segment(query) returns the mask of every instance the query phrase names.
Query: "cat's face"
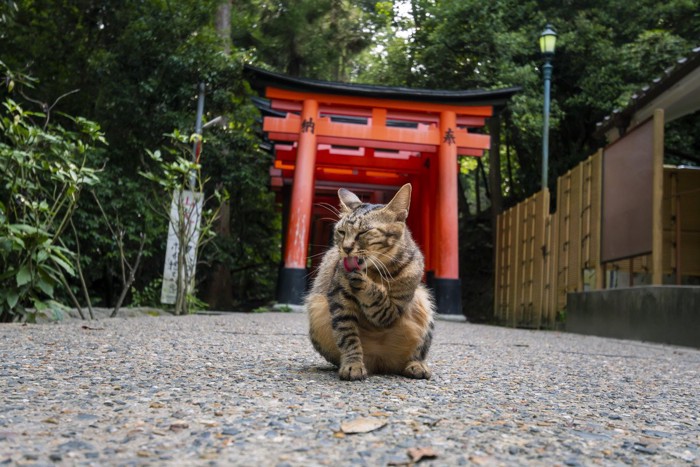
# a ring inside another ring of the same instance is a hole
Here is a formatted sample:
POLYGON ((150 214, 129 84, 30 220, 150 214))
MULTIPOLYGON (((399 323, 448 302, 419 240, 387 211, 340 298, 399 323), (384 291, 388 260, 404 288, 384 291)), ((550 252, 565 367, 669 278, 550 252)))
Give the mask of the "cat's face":
POLYGON ((356 256, 363 257, 387 253, 402 236, 405 226, 404 222, 392 220, 384 213, 378 212, 385 206, 381 205, 362 204, 354 210, 340 219, 335 228, 335 243, 340 249, 341 257, 350 256, 356 256))
POLYGON ((338 192, 341 203, 341 217, 335 226, 334 243, 339 249, 340 257, 357 257, 371 265, 376 260, 383 262, 391 261, 391 253, 394 248, 403 238, 410 200, 411 186, 406 184, 387 205, 377 205, 362 203, 357 196, 347 190, 342 189, 338 192))

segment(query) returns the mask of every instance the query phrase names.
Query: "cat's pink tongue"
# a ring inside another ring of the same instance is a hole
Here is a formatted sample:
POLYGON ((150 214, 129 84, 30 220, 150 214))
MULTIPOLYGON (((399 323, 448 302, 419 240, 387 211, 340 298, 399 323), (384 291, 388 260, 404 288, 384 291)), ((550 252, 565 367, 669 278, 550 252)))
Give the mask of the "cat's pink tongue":
POLYGON ((346 271, 347 272, 351 272, 355 270, 362 270, 364 266, 364 261, 358 257, 355 256, 351 257, 345 257, 343 260, 343 265, 346 271))

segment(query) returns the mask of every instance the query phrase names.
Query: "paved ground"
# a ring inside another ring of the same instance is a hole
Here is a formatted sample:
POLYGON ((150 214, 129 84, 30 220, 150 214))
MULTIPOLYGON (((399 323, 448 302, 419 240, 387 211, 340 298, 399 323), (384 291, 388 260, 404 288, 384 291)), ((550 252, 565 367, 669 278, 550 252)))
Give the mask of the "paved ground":
POLYGON ((557 333, 516 330, 443 321, 438 322, 431 360, 435 375, 431 381, 412 381, 399 377, 375 376, 364 382, 344 382, 314 353, 306 336, 306 319, 302 312, 215 316, 151 317, 36 325, 0 325, 0 463, 20 465, 238 465, 254 466, 313 465, 407 465, 412 448, 429 448, 437 458, 420 462, 429 465, 700 465, 700 350, 557 333), (382 428, 364 434, 346 434, 358 418, 382 428))

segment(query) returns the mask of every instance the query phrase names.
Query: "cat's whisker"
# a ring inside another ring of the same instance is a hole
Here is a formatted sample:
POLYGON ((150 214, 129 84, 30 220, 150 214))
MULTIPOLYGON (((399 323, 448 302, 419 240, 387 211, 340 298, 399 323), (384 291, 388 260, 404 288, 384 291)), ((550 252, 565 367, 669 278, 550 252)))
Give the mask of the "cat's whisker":
MULTIPOLYGON (((327 253, 329 249, 330 248, 327 248, 320 253, 316 253, 316 255, 322 254, 320 255, 322 255, 327 253)), ((324 247, 327 245, 315 245, 311 244, 310 246, 319 247, 324 247)))
POLYGON ((308 258, 313 258, 311 259, 322 256, 326 254, 325 250, 324 252, 315 254, 313 255, 309 255, 308 258))
POLYGON ((382 280, 387 283, 387 287, 394 279, 392 275, 389 271, 387 267, 380 261, 374 260, 381 265, 381 271, 382 280))
POLYGON ((339 212, 338 208, 331 204, 326 202, 317 202, 319 203, 315 203, 315 205, 337 212, 339 212))
MULTIPOLYGON (((371 258, 374 259, 373 264, 378 271, 384 278, 388 280, 393 278, 385 264, 381 261, 375 258, 371 258), (382 274, 383 271, 387 274, 382 274)), ((382 254, 382 253, 374 251, 365 250, 363 249, 358 252, 363 255, 367 258, 370 259, 372 255, 382 254)), ((392 259, 394 258, 389 255, 384 254, 384 255, 392 259)))
POLYGON ((387 267, 380 261, 373 257, 363 250, 363 252, 367 261, 372 264, 379 274, 381 279, 384 284, 385 281, 388 285, 393 278, 387 267))
MULTIPOLYGON (((395 263, 396 261, 394 256, 385 253, 379 252, 373 252, 374 254, 379 256, 380 255, 388 258, 390 263, 395 263)), ((381 262, 384 267, 388 270, 387 266, 382 262, 381 262)))
POLYGON ((322 202, 314 204, 325 209, 336 215, 336 219, 330 219, 335 221, 339 216, 340 218, 340 210, 334 206, 328 203, 322 202))
POLYGON ((357 255, 360 257, 367 263, 367 262, 370 258, 369 252, 365 249, 358 249, 357 251, 357 255))
POLYGON ((388 286, 389 283, 389 279, 387 277, 385 272, 386 272, 385 268, 382 263, 373 258, 369 257, 367 259, 375 268, 379 274, 383 285, 385 282, 388 286))

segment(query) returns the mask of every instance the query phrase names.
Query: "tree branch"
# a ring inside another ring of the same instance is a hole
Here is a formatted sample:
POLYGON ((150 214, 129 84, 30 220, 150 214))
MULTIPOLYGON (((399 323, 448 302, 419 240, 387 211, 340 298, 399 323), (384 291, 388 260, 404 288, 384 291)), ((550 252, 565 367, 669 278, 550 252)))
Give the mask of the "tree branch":
POLYGON ((76 244, 76 255, 77 253, 76 267, 80 281, 83 294, 86 301, 91 319, 95 319, 90 299, 80 261, 81 257, 80 246, 77 231, 71 218, 70 223, 73 231, 76 244))
POLYGON ((144 247, 146 241, 146 237, 142 232, 139 248, 135 262, 133 267, 129 267, 130 271, 128 279, 123 285, 123 288, 118 300, 109 318, 115 318, 123 302, 135 279, 136 272, 140 264, 144 247))

